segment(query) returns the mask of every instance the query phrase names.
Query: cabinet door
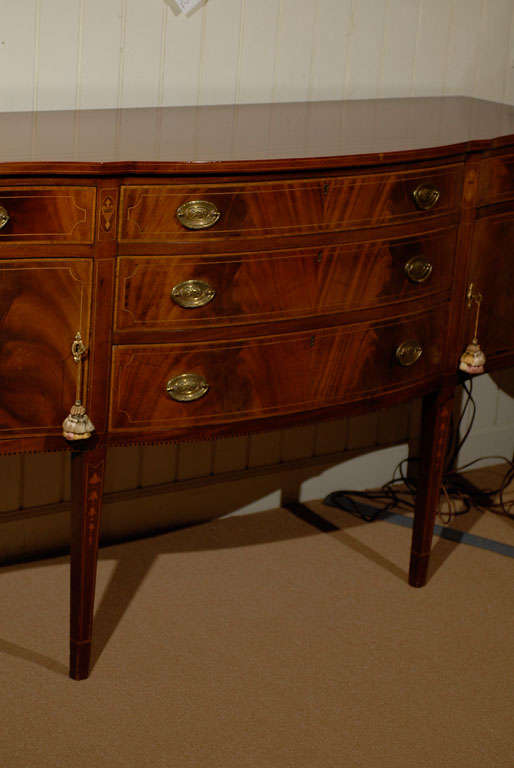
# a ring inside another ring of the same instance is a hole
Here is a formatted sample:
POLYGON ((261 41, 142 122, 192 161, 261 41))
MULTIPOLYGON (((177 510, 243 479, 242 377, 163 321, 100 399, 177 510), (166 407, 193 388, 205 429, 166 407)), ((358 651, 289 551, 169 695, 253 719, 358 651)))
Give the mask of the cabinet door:
POLYGON ((76 332, 80 330, 85 341, 89 336, 90 290, 91 286, 91 263, 85 259, 55 259, 36 260, 7 260, 0 262, 0 437, 11 437, 15 435, 42 435, 59 433, 62 422, 75 399, 76 367, 71 354, 71 345, 76 332))
MULTIPOLYGON (((514 211, 480 218, 475 224, 470 275, 470 281, 483 297, 480 314, 479 333, 479 341, 488 358, 514 351, 514 301, 513 297, 514 277, 514 211)), ((470 340, 475 313, 474 309, 466 313, 466 324, 467 334, 464 343, 470 340)))

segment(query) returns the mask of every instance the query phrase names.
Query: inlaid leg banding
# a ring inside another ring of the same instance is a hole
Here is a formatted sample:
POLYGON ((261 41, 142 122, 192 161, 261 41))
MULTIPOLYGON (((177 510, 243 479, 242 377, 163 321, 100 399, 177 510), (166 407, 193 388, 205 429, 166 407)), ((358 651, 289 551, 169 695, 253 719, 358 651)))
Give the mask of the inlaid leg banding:
POLYGON ((435 519, 439 503, 454 395, 454 388, 450 387, 426 395, 423 400, 421 461, 416 500, 409 574, 409 585, 422 588, 426 583, 435 519))
POLYGON ((97 561, 98 544, 105 463, 105 447, 101 446, 90 450, 81 450, 72 452, 72 494, 70 622, 70 677, 77 680, 87 678, 89 674, 97 561))

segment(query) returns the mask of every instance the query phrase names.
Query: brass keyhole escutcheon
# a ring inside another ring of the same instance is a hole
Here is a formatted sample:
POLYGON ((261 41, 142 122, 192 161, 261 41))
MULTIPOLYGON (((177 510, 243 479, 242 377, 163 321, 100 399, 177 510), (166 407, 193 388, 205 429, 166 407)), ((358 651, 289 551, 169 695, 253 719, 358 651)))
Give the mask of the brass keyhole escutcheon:
POLYGON ((210 302, 215 297, 216 291, 207 283, 203 281, 191 279, 180 283, 174 286, 171 292, 171 298, 176 304, 184 308, 196 308, 204 306, 210 302))
POLYGON ((199 200, 193 200, 180 205, 176 212, 176 215, 180 223, 186 228, 194 230, 206 229, 213 226, 219 220, 221 213, 217 208, 215 204, 209 201, 199 200))
POLYGON ((432 209, 437 203, 440 197, 440 192, 434 185, 428 184, 421 184, 413 191, 413 197, 416 205, 419 209, 426 210, 432 209))
POLYGON ((414 364, 421 356, 423 352, 421 344, 415 340, 407 340, 403 342, 396 348, 395 355, 397 361, 401 366, 408 367, 414 364))
POLYGON ((171 399, 180 402, 188 402, 196 400, 204 396, 207 392, 209 387, 205 378, 199 374, 191 373, 184 373, 171 378, 167 383, 166 390, 171 399))
POLYGON ((430 276, 434 266, 428 261, 419 257, 412 257, 404 266, 404 271, 411 282, 418 283, 424 283, 430 276))
POLYGON ((5 207, 1 206, 0 207, 0 229, 4 228, 6 226, 10 219, 8 212, 5 207))

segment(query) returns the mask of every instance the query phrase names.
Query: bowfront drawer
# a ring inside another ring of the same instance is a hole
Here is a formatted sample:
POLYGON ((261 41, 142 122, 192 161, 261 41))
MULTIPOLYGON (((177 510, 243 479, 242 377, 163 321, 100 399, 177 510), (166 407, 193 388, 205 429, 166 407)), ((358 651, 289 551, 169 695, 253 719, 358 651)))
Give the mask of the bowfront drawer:
POLYGON ((112 430, 163 429, 257 418, 317 408, 377 392, 399 389, 436 375, 440 369, 444 352, 447 321, 447 309, 441 305, 436 311, 413 315, 392 323, 366 324, 226 342, 182 344, 122 346, 114 348, 113 355, 110 423, 112 430))
POLYGON ((155 330, 197 328, 298 317, 356 309, 363 309, 438 294, 451 286, 456 230, 452 228, 420 236, 394 240, 379 240, 349 245, 241 255, 224 255, 208 257, 121 257, 118 264, 115 330, 155 330))
POLYGON ((482 161, 480 170, 479 195, 480 203, 484 204, 498 202, 506 199, 510 199, 514 198, 514 154, 507 154, 490 157, 482 161))
POLYGON ((55 242, 78 243, 93 243, 94 231, 95 199, 95 187, 24 187, 0 188, 0 242, 17 243, 46 243, 55 242))
POLYGON ((400 222, 449 212, 456 209, 460 194, 462 165, 452 165, 422 170, 314 178, 299 180, 228 184, 126 186, 122 188, 120 241, 202 242, 207 239, 288 235, 347 229, 400 222))

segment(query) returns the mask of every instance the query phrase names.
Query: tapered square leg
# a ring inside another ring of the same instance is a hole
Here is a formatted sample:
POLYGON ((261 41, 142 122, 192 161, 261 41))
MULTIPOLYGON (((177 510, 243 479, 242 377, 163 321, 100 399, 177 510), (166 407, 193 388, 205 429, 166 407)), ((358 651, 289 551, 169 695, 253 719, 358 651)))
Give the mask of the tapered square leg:
POLYGON ((409 585, 422 588, 426 583, 435 518, 439 503, 454 395, 454 387, 449 387, 427 395, 423 399, 420 472, 418 481, 409 574, 409 585))
POLYGON ((71 564, 70 615, 70 677, 77 680, 87 678, 89 674, 97 561, 98 543, 105 463, 105 447, 99 446, 89 450, 85 447, 72 453, 72 487, 71 564))

